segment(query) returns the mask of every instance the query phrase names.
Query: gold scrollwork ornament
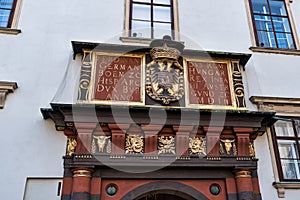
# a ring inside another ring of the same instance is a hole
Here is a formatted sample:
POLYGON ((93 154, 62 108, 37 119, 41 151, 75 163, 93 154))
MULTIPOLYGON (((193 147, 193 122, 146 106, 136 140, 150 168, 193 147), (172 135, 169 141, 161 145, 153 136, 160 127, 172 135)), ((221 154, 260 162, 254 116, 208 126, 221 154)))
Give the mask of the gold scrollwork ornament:
POLYGON ((255 151, 253 142, 250 142, 249 145, 249 152, 251 157, 255 157, 255 151))
POLYGON ((141 153, 139 154, 143 153, 143 145, 144 147, 143 137, 139 135, 127 135, 126 140, 126 151, 127 155, 129 153, 141 153))
POLYGON ((72 156, 74 154, 76 146, 77 146, 77 142, 75 138, 68 138, 67 141, 67 154, 68 156, 72 156))

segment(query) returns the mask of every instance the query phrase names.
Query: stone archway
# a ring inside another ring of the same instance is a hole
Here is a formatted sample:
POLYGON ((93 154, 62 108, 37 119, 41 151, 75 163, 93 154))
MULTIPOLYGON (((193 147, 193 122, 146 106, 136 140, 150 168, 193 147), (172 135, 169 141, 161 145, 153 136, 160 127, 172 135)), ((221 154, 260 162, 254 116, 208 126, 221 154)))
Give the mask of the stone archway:
POLYGON ((209 200, 205 195, 193 188, 187 185, 181 183, 175 182, 153 182, 141 186, 131 191, 122 197, 121 200, 159 200, 163 199, 174 200, 209 200))

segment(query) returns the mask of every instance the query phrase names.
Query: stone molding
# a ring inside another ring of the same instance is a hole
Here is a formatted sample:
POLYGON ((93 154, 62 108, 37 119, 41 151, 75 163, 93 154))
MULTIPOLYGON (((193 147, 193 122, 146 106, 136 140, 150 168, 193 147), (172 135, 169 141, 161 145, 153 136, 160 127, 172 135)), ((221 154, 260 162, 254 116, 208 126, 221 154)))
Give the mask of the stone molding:
POLYGON ((258 110, 262 112, 276 112, 276 115, 285 116, 300 116, 300 98, 295 98, 275 97, 268 97, 256 96, 252 96, 251 98, 250 96, 250 101, 258 106, 258 110))
POLYGON ((300 189, 300 183, 298 182, 290 183, 292 182, 274 182, 273 185, 277 190, 278 196, 280 198, 285 198, 285 189, 300 189))
POLYGON ((9 34, 16 35, 22 32, 21 31, 20 29, 5 28, 0 28, 0 34, 9 34))
POLYGON ((18 87, 16 82, 12 82, 0 81, 0 109, 3 109, 4 107, 5 101, 6 99, 6 95, 9 93, 13 93, 15 89, 19 88, 18 87))

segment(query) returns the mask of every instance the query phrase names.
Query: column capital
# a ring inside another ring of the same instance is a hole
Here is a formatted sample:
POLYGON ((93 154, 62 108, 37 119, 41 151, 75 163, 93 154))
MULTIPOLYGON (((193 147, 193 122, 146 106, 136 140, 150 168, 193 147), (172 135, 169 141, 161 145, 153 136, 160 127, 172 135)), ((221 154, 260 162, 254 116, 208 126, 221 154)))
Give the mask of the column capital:
POLYGON ((238 178, 251 178, 252 176, 251 177, 252 171, 249 169, 240 169, 242 170, 238 170, 233 173, 235 173, 235 177, 238 178))
POLYGON ((91 177, 91 175, 94 171, 94 170, 86 168, 77 168, 72 170, 73 176, 74 177, 91 177))

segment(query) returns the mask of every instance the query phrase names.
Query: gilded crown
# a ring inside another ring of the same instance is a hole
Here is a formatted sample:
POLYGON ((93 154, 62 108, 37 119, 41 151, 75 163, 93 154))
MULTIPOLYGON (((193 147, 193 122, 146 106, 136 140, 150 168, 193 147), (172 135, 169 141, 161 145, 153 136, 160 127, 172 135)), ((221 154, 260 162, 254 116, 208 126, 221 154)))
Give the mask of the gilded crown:
POLYGON ((152 41, 150 45, 152 48, 150 51, 150 56, 151 54, 152 59, 160 59, 165 58, 177 60, 183 50, 184 46, 182 43, 174 41, 172 41, 170 36, 164 36, 163 39, 157 39, 152 41))
POLYGON ((150 50, 150 54, 153 60, 158 59, 165 58, 177 60, 179 57, 181 53, 180 51, 175 48, 167 47, 155 47, 150 50))

